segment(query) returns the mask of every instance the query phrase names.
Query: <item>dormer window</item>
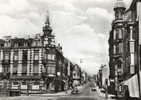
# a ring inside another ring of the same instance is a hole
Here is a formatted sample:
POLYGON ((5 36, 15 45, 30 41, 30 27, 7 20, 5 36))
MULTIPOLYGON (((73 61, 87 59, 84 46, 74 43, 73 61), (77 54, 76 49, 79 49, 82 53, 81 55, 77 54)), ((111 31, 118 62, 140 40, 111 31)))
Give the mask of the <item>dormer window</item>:
POLYGON ((23 44, 24 43, 20 42, 18 43, 21 48, 23 45, 23 44))
POLYGON ((7 40, 5 42, 5 47, 10 47, 10 42, 11 41, 7 40))
POLYGON ((16 43, 15 42, 14 47, 18 47, 18 43, 16 43))
POLYGON ((24 44, 25 48, 27 45, 26 41, 24 44))

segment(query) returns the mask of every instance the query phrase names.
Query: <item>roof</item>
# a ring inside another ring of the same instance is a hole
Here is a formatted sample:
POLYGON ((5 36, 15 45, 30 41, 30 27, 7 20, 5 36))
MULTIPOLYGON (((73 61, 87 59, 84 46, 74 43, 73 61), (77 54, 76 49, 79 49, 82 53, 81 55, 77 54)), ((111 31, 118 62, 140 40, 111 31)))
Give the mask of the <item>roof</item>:
POLYGON ((133 9, 136 5, 137 2, 141 2, 141 0, 130 0, 130 4, 128 8, 127 6, 127 11, 133 9))
POLYGON ((115 3, 114 8, 125 8, 125 2, 124 4, 123 0, 117 0, 115 3))

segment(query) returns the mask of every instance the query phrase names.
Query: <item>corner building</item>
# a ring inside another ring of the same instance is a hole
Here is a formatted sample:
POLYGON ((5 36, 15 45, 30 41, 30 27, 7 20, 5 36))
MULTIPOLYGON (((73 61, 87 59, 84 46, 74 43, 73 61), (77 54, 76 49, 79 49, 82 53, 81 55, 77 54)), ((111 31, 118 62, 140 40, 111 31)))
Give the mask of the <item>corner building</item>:
POLYGON ((133 76, 138 73, 139 69, 139 60, 140 56, 139 51, 140 31, 140 22, 141 12, 139 2, 140 4, 140 0, 133 0, 128 8, 126 8, 123 1, 121 0, 117 0, 114 7, 115 17, 115 18, 112 23, 112 30, 110 31, 109 42, 109 60, 110 74, 109 79, 110 77, 110 84, 111 88, 114 88, 114 91, 117 96, 121 96, 124 95, 123 92, 124 90, 121 85, 125 81, 129 79, 133 76))
POLYGON ((26 93, 26 94, 35 93, 44 93, 48 91, 56 91, 56 92, 60 90, 60 88, 63 90, 64 84, 63 85, 63 80, 67 79, 67 75, 65 74, 65 70, 66 72, 68 66, 65 66, 64 61, 64 57, 62 52, 62 48, 60 45, 56 46, 55 43, 54 36, 52 33, 52 29, 50 26, 49 16, 47 16, 45 24, 43 28, 43 34, 36 34, 35 37, 31 38, 11 38, 10 36, 6 36, 5 39, 1 39, 0 42, 0 88, 0 92, 9 93, 6 95, 18 95, 26 93), (61 86, 63 87, 59 87, 60 86, 61 86))

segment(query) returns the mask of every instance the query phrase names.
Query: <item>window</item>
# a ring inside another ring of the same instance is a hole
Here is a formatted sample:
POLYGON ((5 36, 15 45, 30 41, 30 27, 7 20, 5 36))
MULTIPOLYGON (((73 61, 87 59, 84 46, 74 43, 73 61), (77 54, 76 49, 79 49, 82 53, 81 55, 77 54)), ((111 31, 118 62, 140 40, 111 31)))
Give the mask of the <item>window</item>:
POLYGON ((13 82, 13 85, 18 85, 20 83, 16 82, 13 82))
POLYGON ((10 60, 10 53, 8 52, 4 52, 4 60, 10 60))
POLYGON ((10 71, 10 66, 8 65, 3 65, 3 72, 5 73, 9 73, 10 71))
POLYGON ((115 13, 115 18, 118 19, 122 19, 123 15, 122 16, 122 12, 123 11, 119 10, 115 13))
POLYGON ((14 47, 18 47, 18 43, 16 42, 14 45, 14 47))
POLYGON ((74 78, 76 75, 76 73, 73 73, 74 78))
POLYGON ((53 54, 48 54, 48 60, 55 60, 55 55, 53 54))
POLYGON ((39 65, 38 64, 34 64, 33 69, 34 76, 35 74, 36 76, 39 72, 39 65))
POLYGON ((40 41, 39 40, 35 40, 35 42, 34 40, 32 45, 35 46, 40 46, 40 41))
POLYGON ((10 41, 8 40, 6 40, 4 45, 6 46, 4 47, 10 47, 10 41))
POLYGON ((18 44, 20 47, 24 46, 24 43, 23 42, 19 42, 18 44))
POLYGON ((116 46, 115 45, 113 46, 114 50, 113 53, 116 54, 116 46))
POLYGON ((41 46, 41 42, 42 41, 38 40, 37 46, 41 46))
POLYGON ((55 67, 47 67, 47 70, 48 74, 55 74, 55 67))
POLYGON ((26 47, 28 43, 26 42, 24 42, 24 46, 26 47))
POLYGON ((113 39, 116 40, 116 31, 114 29, 113 34, 113 39))
POLYGON ((134 42, 132 42, 134 41, 130 42, 130 52, 134 53, 134 42))
POLYGON ((18 51, 14 51, 13 61, 14 59, 15 61, 18 60, 18 51))
POLYGON ((23 55, 22 59, 25 60, 27 60, 27 50, 23 50, 23 55))
POLYGON ((116 30, 117 35, 116 33, 116 38, 119 39, 123 39, 123 36, 122 29, 118 28, 116 30))
POLYGON ((41 83, 37 82, 34 82, 34 85, 39 85, 41 83))
POLYGON ((135 65, 134 58, 134 54, 131 54, 131 59, 130 57, 131 61, 131 65, 135 66, 133 65, 135 65))
POLYGON ((122 29, 118 29, 118 36, 119 34, 118 39, 122 39, 123 37, 122 29))
POLYGON ((123 53, 123 43, 119 43, 119 53, 123 53))
POLYGON ((22 82, 22 85, 27 85, 26 82, 22 82))
POLYGON ((34 50, 34 60, 39 60, 39 50, 34 50))
POLYGON ((18 70, 18 63, 14 63, 13 66, 13 74, 16 75, 18 70))
POLYGON ((27 66, 28 65, 24 64, 22 66, 22 74, 25 75, 26 75, 27 71, 27 66))

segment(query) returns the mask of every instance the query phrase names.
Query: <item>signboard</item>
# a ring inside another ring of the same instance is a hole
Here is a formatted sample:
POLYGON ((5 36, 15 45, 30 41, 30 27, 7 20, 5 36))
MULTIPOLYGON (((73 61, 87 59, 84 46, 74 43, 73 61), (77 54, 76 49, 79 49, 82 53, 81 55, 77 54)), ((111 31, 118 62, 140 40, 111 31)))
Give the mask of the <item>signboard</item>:
POLYGON ((139 24, 139 45, 141 45, 141 2, 138 2, 137 5, 137 13, 139 24))

